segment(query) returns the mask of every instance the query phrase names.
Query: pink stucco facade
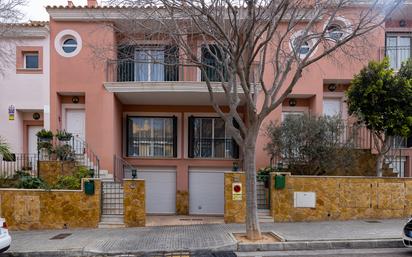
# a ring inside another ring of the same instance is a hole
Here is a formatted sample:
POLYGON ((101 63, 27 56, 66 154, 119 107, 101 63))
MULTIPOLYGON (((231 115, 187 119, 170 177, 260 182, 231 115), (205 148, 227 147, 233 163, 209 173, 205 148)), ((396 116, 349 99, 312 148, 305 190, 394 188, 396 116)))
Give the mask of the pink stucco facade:
MULTIPOLYGON (((231 170, 234 159, 224 159, 188 158, 188 117, 195 115, 201 117, 215 116, 213 109, 203 100, 207 98, 207 93, 199 91, 194 101, 189 92, 179 93, 171 90, 167 93, 154 90, 140 91, 134 89, 115 91, 116 83, 107 83, 107 59, 116 60, 116 54, 113 50, 117 48, 118 42, 115 31, 109 26, 109 20, 102 20, 91 22, 78 18, 88 8, 49 7, 50 21, 50 127, 53 131, 66 128, 67 109, 83 109, 85 114, 85 129, 84 136, 87 143, 99 157, 101 168, 113 172, 113 156, 118 155, 139 168, 156 167, 170 167, 176 170, 176 190, 187 191, 189 186, 189 172, 190 168, 223 169, 231 170), (175 157, 156 158, 127 156, 126 134, 127 130, 126 120, 128 116, 177 117, 177 153, 175 157), (59 47, 58 36, 65 31, 74 31, 81 39, 81 49, 76 55, 69 57, 62 55, 57 48, 59 47), (80 103, 71 103, 73 95, 81 98, 80 103)), ((344 53, 338 53, 307 68, 287 100, 268 117, 262 127, 266 126, 271 121, 281 121, 282 113, 291 112, 304 112, 316 115, 323 115, 324 99, 339 99, 342 116, 346 119, 345 113, 344 92, 353 76, 371 59, 381 59, 383 55, 382 49, 385 45, 385 28, 380 28, 367 35, 369 44, 365 56, 360 60, 344 53), (326 87, 330 84, 338 84, 338 89, 333 92, 326 87), (289 99, 297 99, 297 105, 289 106, 289 99)), ((257 168, 269 165, 270 158, 264 151, 266 139, 262 132, 257 141, 257 168)), ((185 68, 183 81, 172 82, 175 87, 184 84, 190 86, 197 85, 199 77, 193 68, 185 68)), ((386 33, 400 22, 390 21, 386 33)), ((264 79, 268 82, 272 80, 270 69, 264 79)), ((412 32, 412 27, 402 29, 412 32)), ((408 157, 407 167, 411 167, 408 157)), ((408 24, 412 23, 409 19, 408 24)))

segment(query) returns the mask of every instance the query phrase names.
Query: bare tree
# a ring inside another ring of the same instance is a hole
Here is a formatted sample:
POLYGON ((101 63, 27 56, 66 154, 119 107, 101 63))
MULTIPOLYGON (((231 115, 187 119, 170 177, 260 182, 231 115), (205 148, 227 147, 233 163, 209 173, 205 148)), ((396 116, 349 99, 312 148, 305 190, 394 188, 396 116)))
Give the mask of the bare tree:
POLYGON ((109 0, 108 4, 129 7, 118 9, 123 17, 122 21, 116 20, 114 28, 128 44, 132 44, 137 34, 152 38, 169 38, 179 47, 179 65, 196 67, 201 73, 209 92, 211 105, 226 123, 226 127, 240 147, 243 158, 243 165, 247 178, 246 190, 247 198, 246 232, 249 239, 255 240, 262 238, 257 213, 255 149, 257 138, 262 124, 271 112, 277 108, 292 91, 306 69, 326 58, 334 59, 335 54, 354 59, 363 59, 371 53, 372 30, 378 29, 402 0, 387 1, 379 0, 360 1, 347 0, 187 0, 109 0), (199 54, 200 47, 213 60, 213 64, 208 63, 199 54), (224 91, 225 101, 223 105, 217 101, 217 94, 224 91), (227 106, 230 111, 224 111, 222 106, 227 106), (244 113, 239 111, 239 106, 243 106, 244 113))
POLYGON ((12 39, 16 31, 15 28, 15 24, 21 20, 25 16, 20 8, 27 4, 27 0, 0 0, 0 61, 1 59, 0 68, 0 76, 8 66, 13 59, 14 46, 13 41, 16 39, 12 39))

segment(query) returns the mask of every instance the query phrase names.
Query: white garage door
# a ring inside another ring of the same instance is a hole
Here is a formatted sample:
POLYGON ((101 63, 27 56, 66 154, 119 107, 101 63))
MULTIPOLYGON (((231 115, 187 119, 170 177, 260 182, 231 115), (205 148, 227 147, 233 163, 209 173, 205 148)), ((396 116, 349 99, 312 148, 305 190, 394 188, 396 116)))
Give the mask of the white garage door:
POLYGON ((194 169, 189 169, 189 210, 190 214, 224 215, 224 171, 227 171, 231 169, 204 170, 194 169))
POLYGON ((175 214, 176 210, 176 170, 161 168, 152 168, 148 169, 139 169, 137 174, 139 179, 145 179, 146 199, 146 213, 151 214, 175 214))

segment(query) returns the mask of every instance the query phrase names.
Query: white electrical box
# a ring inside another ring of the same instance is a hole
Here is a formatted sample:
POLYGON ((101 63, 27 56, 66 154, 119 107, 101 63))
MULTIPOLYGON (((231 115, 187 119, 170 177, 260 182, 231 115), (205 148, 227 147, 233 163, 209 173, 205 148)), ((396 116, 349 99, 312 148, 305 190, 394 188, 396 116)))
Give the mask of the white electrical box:
POLYGON ((294 192, 294 207, 297 208, 315 208, 316 206, 316 193, 314 192, 294 192))

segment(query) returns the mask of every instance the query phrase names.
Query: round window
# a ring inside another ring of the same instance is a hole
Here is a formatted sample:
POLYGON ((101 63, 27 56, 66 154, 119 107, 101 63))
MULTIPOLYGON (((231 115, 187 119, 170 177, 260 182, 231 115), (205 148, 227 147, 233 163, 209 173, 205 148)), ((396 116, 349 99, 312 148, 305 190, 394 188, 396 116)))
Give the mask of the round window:
POLYGON ((307 41, 299 42, 303 39, 299 36, 293 40, 293 47, 294 51, 302 57, 303 57, 309 53, 311 49, 310 43, 307 41))
POLYGON ((71 38, 64 40, 62 47, 63 51, 66 53, 71 53, 75 51, 77 47, 77 41, 75 39, 71 38))
POLYGON ((302 43, 302 45, 299 50, 299 54, 304 55, 308 54, 310 50, 310 48, 309 43, 305 41, 305 42, 302 43))
POLYGON ((326 27, 326 38, 328 39, 336 42, 344 39, 352 33, 352 27, 351 22, 343 17, 335 17, 334 20, 329 23, 324 24, 324 30, 326 27))
POLYGON ((330 38, 334 40, 339 40, 343 37, 344 33, 342 30, 341 26, 340 26, 336 24, 332 24, 327 28, 327 32, 330 38))
POLYGON ((54 41, 55 49, 61 56, 70 58, 76 56, 81 51, 82 47, 82 39, 79 34, 76 31, 72 30, 63 30, 58 33, 54 41))
POLYGON ((290 39, 289 44, 291 50, 298 58, 303 59, 310 55, 312 56, 317 51, 317 47, 315 48, 314 48, 316 41, 316 40, 313 33, 309 31, 310 32, 306 32, 302 30, 296 32, 292 35, 290 39))

